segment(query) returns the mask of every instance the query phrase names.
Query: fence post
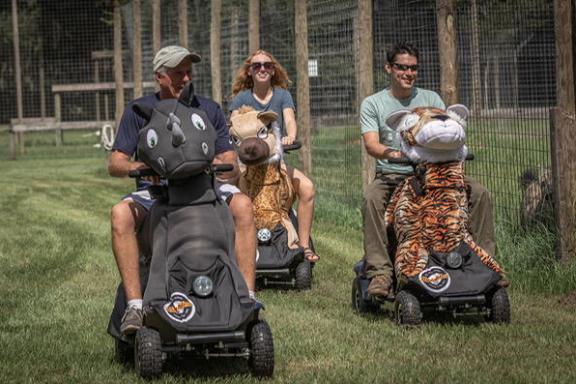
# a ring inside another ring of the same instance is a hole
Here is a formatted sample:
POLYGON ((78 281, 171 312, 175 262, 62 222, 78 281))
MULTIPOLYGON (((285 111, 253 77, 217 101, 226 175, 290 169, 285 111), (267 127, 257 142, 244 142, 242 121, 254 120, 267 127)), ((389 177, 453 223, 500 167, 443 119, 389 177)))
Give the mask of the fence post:
POLYGON ((124 87, 123 74, 122 51, 122 24, 120 4, 119 0, 115 0, 114 7, 114 67, 115 89, 115 119, 116 125, 118 128, 124 108, 124 87))
POLYGON ((152 0, 152 23, 153 39, 152 37, 153 45, 153 53, 156 54, 160 50, 161 46, 161 13, 160 0, 152 0))
POLYGON ((179 42, 182 47, 188 48, 188 6, 187 8, 188 0, 178 0, 178 9, 179 15, 178 19, 179 35, 179 42))
POLYGON ((302 147, 299 153, 303 172, 310 177, 312 173, 312 162, 310 128, 310 110, 309 87, 308 60, 308 34, 307 11, 307 0, 295 0, 295 37, 297 84, 297 117, 298 135, 302 144, 302 147))
POLYGON ((249 54, 254 52, 260 48, 260 0, 249 0, 249 34, 248 38, 249 42, 249 54))
POLYGON ((143 95, 142 82, 142 40, 141 17, 141 0, 133 0, 133 11, 134 33, 134 41, 133 80, 134 85, 133 94, 133 98, 137 98, 143 95))
POLYGON ((574 51, 574 6, 571 0, 555 0, 554 4, 555 16, 556 56, 556 81, 557 107, 553 109, 551 140, 552 146, 552 159, 555 199, 555 214, 558 231, 557 257, 564 264, 571 264, 576 257, 576 198, 574 194, 576 187, 576 148, 574 144, 574 138, 576 123, 576 117, 574 51))
MULTIPOLYGON (((360 109, 360 103, 368 96, 374 93, 373 66, 373 25, 372 0, 358 0, 358 10, 357 21, 355 24, 357 30, 356 34, 358 41, 358 61, 357 82, 358 90, 357 98, 358 112, 360 109)), ((363 191, 374 178, 375 172, 375 159, 367 153, 362 139, 362 169, 363 191)), ((357 121, 360 120, 358 115, 357 121)))
POLYGON ((221 34, 221 18, 222 0, 212 0, 211 5, 211 16, 210 39, 211 70, 212 96, 213 100, 220 104, 222 103, 222 92, 221 69, 221 56, 220 52, 221 34))
POLYGON ((441 87, 441 96, 446 104, 450 105, 458 102, 458 92, 457 85, 458 71, 456 49, 457 51, 456 32, 456 11, 455 0, 436 0, 439 58, 441 71, 440 81, 441 87))

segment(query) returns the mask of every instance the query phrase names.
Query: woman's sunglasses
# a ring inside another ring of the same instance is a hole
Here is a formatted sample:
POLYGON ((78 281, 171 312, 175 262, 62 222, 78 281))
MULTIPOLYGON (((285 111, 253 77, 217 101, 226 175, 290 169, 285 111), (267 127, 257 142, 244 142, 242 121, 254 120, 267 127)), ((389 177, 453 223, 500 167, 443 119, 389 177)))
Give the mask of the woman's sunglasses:
POLYGON ((254 71, 259 71, 263 66, 265 70, 271 70, 274 68, 274 64, 271 62, 255 62, 250 65, 250 68, 254 71))

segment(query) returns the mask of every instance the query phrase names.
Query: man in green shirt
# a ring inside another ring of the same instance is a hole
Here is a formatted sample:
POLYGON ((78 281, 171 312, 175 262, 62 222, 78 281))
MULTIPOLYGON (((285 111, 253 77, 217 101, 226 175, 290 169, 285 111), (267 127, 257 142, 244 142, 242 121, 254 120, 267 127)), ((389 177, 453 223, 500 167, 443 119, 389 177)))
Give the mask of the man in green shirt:
MULTIPOLYGON (((364 99, 361 105, 360 120, 362 136, 366 152, 376 159, 376 178, 367 188, 364 194, 363 207, 364 255, 366 276, 371 279, 368 289, 369 294, 378 297, 385 297, 392 293, 393 264, 388 251, 388 241, 384 218, 386 207, 396 186, 409 175, 413 173, 413 167, 389 163, 388 159, 401 157, 398 140, 394 131, 386 125, 385 120, 391 113, 401 109, 412 109, 416 107, 434 107, 445 109, 445 104, 436 92, 420 88, 414 86, 417 77, 419 66, 418 62, 419 54, 418 49, 410 43, 397 43, 387 51, 385 69, 390 77, 390 86, 364 99)), ((470 229, 475 241, 494 258, 496 249, 494 233, 491 198, 487 189, 472 178, 466 177, 465 182, 471 187, 470 205, 470 229)))

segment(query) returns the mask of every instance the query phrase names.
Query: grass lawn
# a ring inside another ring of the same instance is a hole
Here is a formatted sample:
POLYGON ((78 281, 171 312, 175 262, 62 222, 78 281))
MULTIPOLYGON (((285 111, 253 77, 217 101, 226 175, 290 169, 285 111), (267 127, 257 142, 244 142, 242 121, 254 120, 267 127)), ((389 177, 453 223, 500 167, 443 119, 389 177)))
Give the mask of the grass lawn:
MULTIPOLYGON (((576 266, 560 267, 554 262, 553 235, 547 232, 521 233, 505 220, 498 220, 499 258, 507 269, 511 280, 512 324, 496 325, 480 322, 429 322, 415 329, 399 328, 387 314, 360 316, 349 308, 353 264, 363 256, 358 193, 347 199, 341 191, 359 191, 356 184, 337 181, 354 172, 358 158, 338 156, 338 139, 316 141, 318 156, 327 156, 329 166, 317 166, 314 177, 318 188, 318 202, 314 233, 315 246, 322 259, 316 266, 314 287, 310 292, 261 291, 259 296, 266 306, 265 315, 274 333, 276 369, 272 383, 400 383, 493 382, 526 383, 576 383, 576 266)), ((3 174, 0 191, 0 383, 141 383, 132 370, 127 370, 113 361, 113 339, 106 334, 106 327, 119 277, 110 249, 109 208, 133 186, 130 180, 110 178, 105 172, 105 154, 91 147, 93 139, 77 135, 59 149, 40 141, 30 143, 27 155, 13 162, 0 155, 0 168, 3 174)), ((170 369, 158 383, 256 383, 240 361, 232 360, 193 361, 185 370, 170 369)), ((6 138, 0 135, 0 148, 7 148, 6 138)))

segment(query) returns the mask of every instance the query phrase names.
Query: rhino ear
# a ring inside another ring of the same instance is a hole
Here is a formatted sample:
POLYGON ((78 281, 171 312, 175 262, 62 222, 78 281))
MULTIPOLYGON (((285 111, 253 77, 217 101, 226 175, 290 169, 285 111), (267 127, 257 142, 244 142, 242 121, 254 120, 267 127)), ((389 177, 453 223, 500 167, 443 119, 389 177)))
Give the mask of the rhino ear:
POLYGON ((152 114, 153 109, 148 106, 143 104, 135 103, 132 107, 133 111, 141 117, 148 121, 149 121, 152 114))
POLYGON ((411 113, 411 111, 407 109, 404 109, 393 112, 386 118, 386 123, 391 129, 396 130, 399 126, 403 118, 407 115, 411 113))
POLYGON ((456 104, 452 105, 447 108, 447 112, 451 112, 456 114, 460 119, 465 120, 466 120, 469 114, 469 110, 468 109, 465 105, 459 104, 456 104))
POLYGON ((258 113, 257 118, 263 122, 266 126, 272 122, 277 121, 278 117, 278 116, 275 112, 271 111, 265 111, 258 113))
POLYGON ((193 84, 190 80, 183 89, 179 97, 179 101, 190 107, 192 104, 195 96, 193 84))

